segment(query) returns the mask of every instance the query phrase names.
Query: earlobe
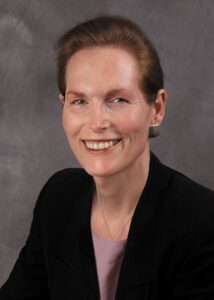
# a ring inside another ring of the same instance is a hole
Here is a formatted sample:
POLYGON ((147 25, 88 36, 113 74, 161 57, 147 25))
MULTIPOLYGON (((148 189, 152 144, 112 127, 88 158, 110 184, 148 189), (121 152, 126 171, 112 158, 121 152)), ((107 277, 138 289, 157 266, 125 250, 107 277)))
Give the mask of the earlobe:
POLYGON ((59 100, 63 105, 65 101, 65 100, 64 96, 61 94, 59 96, 59 100))
POLYGON ((151 123, 149 128, 149 132, 148 134, 149 138, 153 138, 159 136, 160 134, 160 125, 164 117, 167 94, 165 90, 164 89, 160 89, 157 94, 157 96, 155 101, 153 104, 153 114, 151 123))

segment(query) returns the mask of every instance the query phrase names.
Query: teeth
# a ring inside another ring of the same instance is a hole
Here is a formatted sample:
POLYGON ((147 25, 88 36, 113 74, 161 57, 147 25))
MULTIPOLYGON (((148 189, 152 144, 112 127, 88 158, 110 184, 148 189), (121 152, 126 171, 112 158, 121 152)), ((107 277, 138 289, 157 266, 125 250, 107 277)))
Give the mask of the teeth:
POLYGON ((87 147, 87 148, 95 150, 100 150, 109 148, 116 144, 119 140, 111 140, 111 141, 95 142, 85 141, 85 143, 87 147))

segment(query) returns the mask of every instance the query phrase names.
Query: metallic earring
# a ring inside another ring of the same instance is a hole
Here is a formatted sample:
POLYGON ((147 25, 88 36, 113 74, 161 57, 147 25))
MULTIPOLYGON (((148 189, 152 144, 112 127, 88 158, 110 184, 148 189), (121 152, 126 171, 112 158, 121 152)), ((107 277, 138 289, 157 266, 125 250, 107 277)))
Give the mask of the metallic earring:
POLYGON ((149 130, 149 138, 152 138, 156 137, 160 135, 160 125, 158 124, 152 124, 154 125, 150 125, 149 130))

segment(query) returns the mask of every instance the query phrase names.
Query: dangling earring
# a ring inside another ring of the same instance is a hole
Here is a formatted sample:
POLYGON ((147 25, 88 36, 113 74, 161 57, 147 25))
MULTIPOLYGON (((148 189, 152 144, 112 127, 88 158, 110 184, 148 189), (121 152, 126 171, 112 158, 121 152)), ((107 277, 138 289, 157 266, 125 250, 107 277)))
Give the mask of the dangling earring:
POLYGON ((156 137, 160 135, 160 125, 158 124, 153 124, 151 125, 150 125, 149 129, 149 133, 148 137, 151 138, 152 138, 156 137))

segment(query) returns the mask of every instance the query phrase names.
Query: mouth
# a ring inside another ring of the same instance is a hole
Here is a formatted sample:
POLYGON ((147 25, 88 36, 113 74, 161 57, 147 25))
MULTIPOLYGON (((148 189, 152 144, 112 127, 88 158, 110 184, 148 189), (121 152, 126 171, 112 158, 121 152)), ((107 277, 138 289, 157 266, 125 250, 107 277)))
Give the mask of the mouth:
POLYGON ((115 139, 111 140, 98 140, 83 140, 84 143, 87 149, 95 151, 97 151, 109 149, 116 145, 117 144, 122 140, 120 139, 115 139))

